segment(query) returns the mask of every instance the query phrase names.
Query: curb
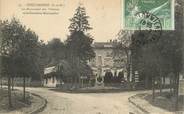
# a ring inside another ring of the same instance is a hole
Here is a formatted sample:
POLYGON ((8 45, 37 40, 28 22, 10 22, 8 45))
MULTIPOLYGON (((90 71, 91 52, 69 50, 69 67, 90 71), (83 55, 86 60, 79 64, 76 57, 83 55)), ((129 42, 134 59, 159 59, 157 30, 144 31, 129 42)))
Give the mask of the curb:
POLYGON ((37 97, 38 97, 43 100, 44 103, 36 109, 31 112, 28 112, 28 114, 37 114, 39 112, 43 111, 44 109, 47 105, 47 100, 39 95, 38 95, 34 93, 30 93, 33 95, 37 97))
POLYGON ((133 98, 137 95, 137 94, 128 98, 128 101, 138 108, 139 109, 146 114, 150 114, 150 112, 149 112, 145 109, 143 108, 139 105, 135 103, 132 99, 133 98))
MULTIPOLYGON (((44 109, 47 105, 47 100, 41 96, 37 94, 29 92, 30 91, 25 91, 36 97, 37 97, 41 99, 43 103, 39 106, 37 106, 39 107, 30 111, 27 111, 26 113, 26 111, 22 113, 29 114, 36 114, 44 110, 44 109)), ((19 91, 19 89, 15 89, 13 90, 19 91)), ((25 105, 25 104, 24 103, 24 105, 25 105)))

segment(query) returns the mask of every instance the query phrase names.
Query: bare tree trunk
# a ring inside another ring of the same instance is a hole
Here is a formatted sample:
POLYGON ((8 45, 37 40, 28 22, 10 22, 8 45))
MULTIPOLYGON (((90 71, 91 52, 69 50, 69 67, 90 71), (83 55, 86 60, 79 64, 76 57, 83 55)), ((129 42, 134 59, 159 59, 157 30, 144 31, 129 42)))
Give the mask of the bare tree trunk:
POLYGON ((159 85, 160 91, 160 95, 162 95, 162 78, 160 74, 159 81, 159 85))
POLYGON ((72 76, 70 80, 71 86, 70 84, 70 89, 73 87, 74 83, 74 76, 72 76))
POLYGON ((127 82, 130 82, 130 64, 128 64, 127 71, 127 82))
POLYGON ((133 64, 133 60, 131 64, 132 70, 132 77, 133 87, 132 88, 133 90, 136 89, 136 85, 137 87, 135 80, 135 69, 133 64))
POLYGON ((148 86, 148 78, 149 77, 145 76, 144 84, 144 88, 146 89, 150 88, 148 86))
POLYGON ((175 92, 173 92, 175 96, 177 93, 177 74, 175 72, 175 75, 173 79, 173 91, 175 92))
POLYGON ((74 81, 74 88, 76 88, 77 84, 77 76, 75 76, 74 81))
POLYGON ((72 85, 72 77, 69 77, 68 80, 68 84, 67 89, 70 89, 72 85))
MULTIPOLYGON (((160 95, 162 95, 162 69, 160 67, 158 71, 159 71, 159 77, 157 79, 159 83, 158 84, 159 87, 158 87, 160 91, 160 95)), ((158 66, 160 66, 159 64, 158 66)))
POLYGON ((25 93, 25 76, 23 76, 23 100, 25 101, 26 100, 25 93))
POLYGON ((8 76, 8 96, 9 104, 9 108, 12 108, 12 104, 11 93, 11 78, 12 77, 8 76))
MULTIPOLYGON (((77 73, 77 85, 78 83, 80 88, 81 84, 80 73, 77 73)), ((80 67, 80 59, 81 58, 77 57, 77 66, 80 67)))
POLYGON ((173 78, 174 77, 170 76, 170 92, 173 96, 173 84, 174 86, 173 82, 173 78))
POLYGON ((73 79, 74 81, 73 77, 74 79, 73 75, 70 79, 71 86, 70 87, 70 88, 73 87, 73 81, 74 83, 73 79))
POLYGON ((78 80, 78 76, 76 76, 75 79, 75 88, 77 88, 78 80))
POLYGON ((81 86, 83 89, 83 79, 81 79, 81 86))
POLYGON ((163 75, 163 86, 161 87, 165 88, 165 83, 166 77, 167 76, 163 75))
POLYGON ((79 81, 79 88, 82 88, 82 80, 79 76, 78 83, 79 81))
POLYGON ((170 77, 170 87, 169 85, 170 89, 170 93, 172 94, 172 80, 170 75, 169 79, 170 77))
POLYGON ((135 53, 133 49, 131 49, 131 53, 130 57, 131 61, 132 73, 132 82, 136 83, 134 82, 136 81, 135 78, 135 73, 136 69, 135 68, 135 64, 134 53, 135 53))
POLYGON ((179 73, 177 73, 176 80, 176 104, 175 105, 176 107, 175 108, 177 112, 179 109, 178 105, 179 107, 179 73))
POLYGON ((12 92, 14 89, 14 77, 12 77, 12 92))
POLYGON ((1 76, 1 90, 3 85, 3 80, 1 76))
POLYGON ((75 74, 74 81, 74 89, 76 86, 76 76, 75 74))
POLYGON ((152 101, 154 101, 155 97, 155 77, 153 77, 152 80, 152 101))
POLYGON ((127 82, 130 82, 130 57, 128 51, 129 50, 125 50, 125 52, 127 56, 127 64, 126 68, 127 72, 127 82))

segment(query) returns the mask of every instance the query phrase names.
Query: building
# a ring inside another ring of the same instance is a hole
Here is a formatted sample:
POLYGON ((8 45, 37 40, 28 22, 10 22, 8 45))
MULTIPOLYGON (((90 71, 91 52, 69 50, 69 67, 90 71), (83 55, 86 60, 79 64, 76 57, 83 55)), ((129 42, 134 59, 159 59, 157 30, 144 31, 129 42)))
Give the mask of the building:
MULTIPOLYGON (((45 87, 60 87, 73 86, 72 81, 74 77, 72 77, 76 75, 75 74, 73 70, 71 65, 65 60, 60 60, 58 63, 54 63, 49 65, 45 68, 44 69, 44 76, 43 80, 44 79, 43 83, 45 87)), ((93 73, 88 70, 90 69, 89 66, 85 65, 81 65, 80 68, 86 69, 81 71, 83 72, 80 72, 80 81, 82 82, 82 86, 84 81, 88 80, 87 74, 88 75, 93 73), (84 74, 87 73, 86 75, 84 74)))
MULTIPOLYGON (((62 76, 61 75, 63 74, 60 74, 61 67, 57 64, 58 65, 54 66, 48 67, 44 69, 44 78, 43 85, 46 87, 58 87, 62 85, 63 83, 63 79, 61 78, 62 76)), ((64 69, 61 70, 64 71, 64 69)))
MULTIPOLYGON (((89 61, 89 65, 92 67, 94 74, 94 75, 99 76, 105 76, 105 73, 110 71, 114 74, 118 74, 120 71, 125 70, 125 64, 123 67, 122 62, 119 61, 119 58, 116 58, 113 54, 113 52, 114 46, 112 41, 109 42, 94 42, 94 44, 92 46, 96 55, 97 56, 93 59, 89 61)), ((125 59, 126 59, 126 56, 121 57, 125 59)))
MULTIPOLYGON (((88 65, 92 68, 93 72, 93 76, 90 76, 90 80, 97 79, 96 77, 104 77, 107 72, 112 72, 113 76, 118 75, 120 71, 125 71, 125 64, 124 62, 124 66, 121 60, 117 57, 113 56, 113 52, 114 48, 113 42, 96 42, 92 44, 92 46, 94 50, 96 56, 88 62, 88 65)), ((73 68, 69 68, 69 65, 65 62, 60 62, 59 65, 55 63, 55 67, 54 65, 46 68, 44 70, 44 86, 47 87, 57 87, 59 84, 60 86, 63 80, 66 85, 66 81, 58 77, 61 77, 59 76, 58 76, 57 71, 59 67, 56 66, 63 66, 61 70, 65 70, 62 72, 70 72, 66 74, 70 74, 72 69, 73 68), (67 66, 68 68, 65 67, 67 66), (70 69, 69 71, 67 70, 70 69)), ((124 55, 120 58, 126 60, 126 56, 124 55)), ((81 76, 81 78, 85 78, 87 77, 81 76)), ((86 66, 83 67, 87 68, 86 66)))
POLYGON ((51 66, 53 67, 48 67, 44 69, 44 86, 47 87, 56 87, 56 85, 58 81, 57 82, 56 71, 57 71, 56 66, 51 66))

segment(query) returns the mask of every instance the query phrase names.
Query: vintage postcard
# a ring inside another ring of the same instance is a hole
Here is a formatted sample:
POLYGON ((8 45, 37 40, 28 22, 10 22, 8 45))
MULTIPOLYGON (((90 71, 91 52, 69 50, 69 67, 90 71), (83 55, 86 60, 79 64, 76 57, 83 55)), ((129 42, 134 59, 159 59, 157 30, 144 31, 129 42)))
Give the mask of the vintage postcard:
POLYGON ((184 114, 184 16, 184 0, 0 0, 0 114, 184 114))

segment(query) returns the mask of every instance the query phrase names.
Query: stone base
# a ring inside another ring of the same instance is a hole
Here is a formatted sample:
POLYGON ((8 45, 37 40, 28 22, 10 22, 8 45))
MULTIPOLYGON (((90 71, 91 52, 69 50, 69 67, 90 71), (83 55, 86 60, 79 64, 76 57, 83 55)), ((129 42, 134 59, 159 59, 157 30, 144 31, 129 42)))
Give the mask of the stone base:
POLYGON ((99 83, 95 83, 95 88, 104 88, 104 83, 98 84, 99 83))
POLYGON ((98 77, 96 77, 95 87, 104 87, 104 77, 98 76, 98 77), (100 78, 100 79, 99 78, 100 78), (98 79, 99 79, 99 80, 98 79))

